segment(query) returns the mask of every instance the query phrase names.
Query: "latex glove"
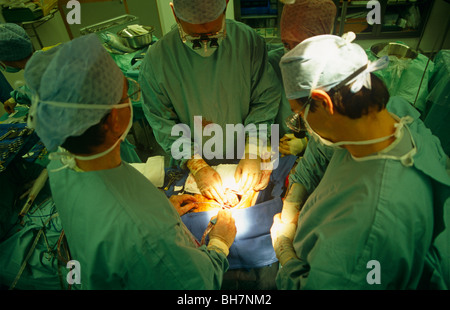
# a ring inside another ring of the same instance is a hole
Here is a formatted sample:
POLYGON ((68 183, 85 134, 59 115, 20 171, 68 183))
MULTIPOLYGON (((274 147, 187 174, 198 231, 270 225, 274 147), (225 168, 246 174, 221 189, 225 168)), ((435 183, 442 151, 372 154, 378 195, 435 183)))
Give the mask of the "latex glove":
POLYGON ((224 191, 221 178, 219 174, 212 168, 202 159, 192 159, 187 162, 187 166, 190 170, 197 184, 197 186, 201 193, 206 197, 215 200, 222 205, 228 203, 224 191))
POLYGON ((253 187, 254 191, 258 191, 262 190, 266 188, 270 180, 270 177, 272 170, 261 170, 261 177, 259 182, 254 188, 253 187))
POLYGON ((300 139, 295 137, 294 134, 285 134, 280 140, 279 148, 279 152, 284 155, 296 155, 296 156, 302 152, 306 147, 307 142, 306 138, 300 139))
POLYGON ((219 210, 216 223, 208 235, 210 240, 207 248, 211 249, 218 248, 227 256, 229 252, 229 249, 234 241, 236 234, 236 230, 235 221, 232 216, 231 211, 227 210, 219 210))
POLYGON ((15 98, 11 98, 4 102, 4 107, 5 111, 9 114, 12 114, 17 103, 16 102, 14 99, 15 98))
POLYGON ((240 185, 240 188, 244 193, 254 188, 260 184, 262 174, 261 171, 261 160, 259 157, 256 159, 249 159, 245 158, 241 159, 236 169, 234 177, 236 182, 240 185))
POLYGON ((270 176, 272 172, 273 166, 269 157, 267 160, 262 160, 261 163, 261 177, 259 183, 253 188, 255 191, 259 191, 265 189, 267 186, 270 180, 270 176))
POLYGON ((281 220, 281 214, 279 213, 274 216, 274 222, 270 230, 272 239, 272 244, 276 255, 279 261, 282 266, 289 260, 297 257, 292 243, 297 227, 296 223, 283 223, 281 220))
POLYGON ((281 220, 285 223, 297 223, 299 212, 308 197, 308 193, 306 189, 302 184, 298 183, 291 183, 285 197, 281 214, 281 220))
POLYGON ((188 211, 197 206, 196 204, 197 200, 194 196, 186 194, 182 194, 184 195, 174 195, 169 198, 169 200, 175 208, 180 216, 181 216, 187 213, 188 211))

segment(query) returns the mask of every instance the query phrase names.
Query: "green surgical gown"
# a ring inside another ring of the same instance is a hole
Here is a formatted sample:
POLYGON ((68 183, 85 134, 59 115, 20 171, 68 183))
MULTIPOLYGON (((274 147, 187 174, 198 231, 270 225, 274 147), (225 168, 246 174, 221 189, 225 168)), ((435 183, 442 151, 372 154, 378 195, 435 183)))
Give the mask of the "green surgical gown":
MULTIPOLYGON (((407 114, 415 118, 414 122, 408 125, 417 148, 413 167, 403 166, 400 161, 389 159, 376 159, 364 161, 355 161, 346 149, 338 149, 328 153, 312 139, 309 143, 305 153, 290 181, 303 184, 310 194, 300 213, 297 230, 293 244, 298 259, 289 260, 280 270, 277 276, 277 286, 281 289, 413 289, 420 288, 425 278, 433 278, 433 288, 444 288, 448 285, 449 241, 449 229, 443 231, 443 205, 446 200, 445 208, 449 208, 450 177, 445 170, 446 157, 438 141, 418 118, 418 113, 404 99, 392 97, 387 109, 401 117, 407 114), (439 233, 441 259, 440 263, 433 241, 439 233)), ((445 220, 448 226, 449 221, 447 213, 445 220)))
POLYGON ((220 289, 223 273, 228 269, 228 262, 224 254, 209 250, 203 246, 198 248, 178 214, 165 195, 129 164, 123 163, 117 168, 98 171, 78 172, 68 169, 51 171, 61 166, 60 161, 52 161, 49 165, 49 177, 54 200, 68 243, 72 258, 80 263, 81 284, 74 286, 86 289, 220 289))
POLYGON ((232 139, 231 134, 227 135, 226 124, 260 125, 265 124, 270 127, 278 112, 281 90, 272 66, 268 63, 267 48, 263 38, 256 34, 254 30, 244 24, 231 20, 226 20, 226 37, 215 52, 209 57, 201 57, 182 42, 176 28, 150 47, 141 66, 139 79, 144 99, 143 109, 158 142, 167 153, 171 155, 171 145, 181 137, 181 133, 171 134, 173 126, 179 123, 188 125, 190 131, 186 138, 189 142, 189 148, 179 148, 186 158, 192 155, 194 134, 203 136, 202 145, 194 144, 203 148, 206 141, 215 144, 223 143, 222 157, 233 156, 235 151, 226 144, 226 139, 232 139), (216 131, 209 136, 201 131, 205 126, 212 123, 217 124, 222 130, 222 136, 216 131), (194 131, 194 116, 202 116, 202 122, 198 124, 200 130, 194 131))

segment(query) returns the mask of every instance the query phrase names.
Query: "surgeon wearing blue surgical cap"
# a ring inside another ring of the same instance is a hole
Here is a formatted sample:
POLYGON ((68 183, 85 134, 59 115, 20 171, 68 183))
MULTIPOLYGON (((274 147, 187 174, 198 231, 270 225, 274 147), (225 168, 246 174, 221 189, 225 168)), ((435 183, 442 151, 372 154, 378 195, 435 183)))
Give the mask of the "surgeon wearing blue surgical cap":
MULTIPOLYGON (((144 103, 143 108, 147 119, 153 130, 156 139, 166 153, 171 155, 173 162, 190 170, 202 194, 221 203, 226 203, 222 181, 218 173, 211 167, 213 160, 235 159, 238 164, 235 173, 235 180, 241 184, 242 192, 253 190, 258 191, 267 186, 271 170, 261 169, 261 153, 253 152, 256 148, 250 147, 249 134, 234 145, 238 140, 227 132, 227 125, 243 125, 248 129, 267 124, 269 131, 278 111, 281 90, 276 80, 276 76, 268 61, 266 42, 254 30, 242 23, 232 20, 227 20, 225 16, 228 0, 174 0, 171 4, 177 26, 149 48, 140 70, 140 83, 142 87, 144 103), (175 156, 177 142, 181 137, 171 131, 181 124, 191 133, 186 137, 187 145, 175 156), (219 127, 224 136, 207 133, 209 129, 219 127), (206 147, 214 135, 215 149, 206 147)), ((258 137, 267 140, 268 136, 258 137)))
POLYGON ((200 247, 179 217, 194 206, 195 199, 187 194, 168 198, 145 177, 132 166, 120 159, 120 144, 130 129, 133 117, 131 101, 135 98, 127 92, 134 82, 126 78, 103 46, 96 35, 92 34, 78 38, 47 51, 34 54, 25 70, 25 80, 33 94, 29 123, 36 131, 48 149, 54 151, 50 156, 52 160, 48 167, 51 190, 66 235, 72 258, 81 264, 81 284, 74 287, 84 289, 220 289, 223 274, 228 268, 227 256, 236 232, 233 218, 229 211, 218 212, 216 226, 211 230, 209 243, 200 247))
MULTIPOLYGON (((6 23, 4 24, 0 24, 0 68, 3 72, 14 73, 24 69, 27 62, 33 53, 33 47, 30 38, 24 29, 16 24, 12 23, 6 23)), ((5 112, 12 113, 16 104, 16 98, 21 95, 12 92, 12 98, 4 102, 5 112)))
POLYGON ((450 282, 450 177, 446 169, 448 158, 443 151, 439 140, 424 125, 417 110, 401 97, 390 97, 386 85, 371 72, 387 66, 387 57, 370 63, 363 48, 351 41, 356 37, 352 32, 343 36, 321 35, 304 40, 282 57, 280 64, 284 87, 293 112, 301 116, 311 137, 304 154, 290 178, 290 183, 281 214, 275 216, 271 231, 273 246, 282 267, 277 274, 277 287, 283 289, 448 289, 450 282))

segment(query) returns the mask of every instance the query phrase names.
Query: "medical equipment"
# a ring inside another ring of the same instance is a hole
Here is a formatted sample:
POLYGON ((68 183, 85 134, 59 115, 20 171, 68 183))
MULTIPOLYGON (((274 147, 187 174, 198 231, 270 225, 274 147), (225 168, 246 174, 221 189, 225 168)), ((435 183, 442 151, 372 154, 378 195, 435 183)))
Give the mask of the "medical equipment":
POLYGON ((37 179, 35 180, 30 192, 27 200, 24 206, 20 212, 18 216, 22 217, 26 214, 32 205, 35 199, 41 190, 44 186, 48 178, 48 174, 47 169, 43 169, 41 173, 37 179))
POLYGON ((173 183, 179 180, 183 177, 183 175, 182 173, 178 171, 173 171, 173 170, 168 172, 168 176, 169 178, 167 183, 165 187, 164 186, 164 191, 167 191, 173 183))
POLYGON ((214 217, 209 223, 202 237, 200 244, 203 245, 205 244, 205 240, 207 235, 210 233, 217 221, 217 217, 214 217))
POLYGON ((150 45, 153 40, 154 27, 150 26, 134 25, 130 25, 118 32, 117 34, 121 39, 125 40, 128 45, 129 46, 134 49, 140 49, 150 45))
POLYGON ((307 130, 303 120, 298 113, 293 113, 292 115, 288 117, 285 121, 287 127, 295 133, 295 137, 300 139, 305 138, 307 130))

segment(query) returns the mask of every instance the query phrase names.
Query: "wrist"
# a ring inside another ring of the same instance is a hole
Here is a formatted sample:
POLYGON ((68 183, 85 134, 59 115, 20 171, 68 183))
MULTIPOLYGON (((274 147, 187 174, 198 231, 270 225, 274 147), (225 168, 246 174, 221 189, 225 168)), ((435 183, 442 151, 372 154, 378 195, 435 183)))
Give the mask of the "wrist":
POLYGON ((229 252, 229 248, 227 244, 223 241, 217 238, 211 238, 209 242, 207 248, 207 249, 214 250, 219 250, 226 256, 228 256, 229 252))
POLYGON ((293 246, 292 241, 288 238, 284 236, 280 236, 277 240, 277 241, 274 248, 276 255, 281 265, 282 266, 283 266, 290 260, 296 258, 298 259, 293 246))
POLYGON ((197 172, 206 167, 210 167, 209 166, 202 158, 198 159, 194 158, 187 161, 186 165, 187 167, 194 176, 197 172))

